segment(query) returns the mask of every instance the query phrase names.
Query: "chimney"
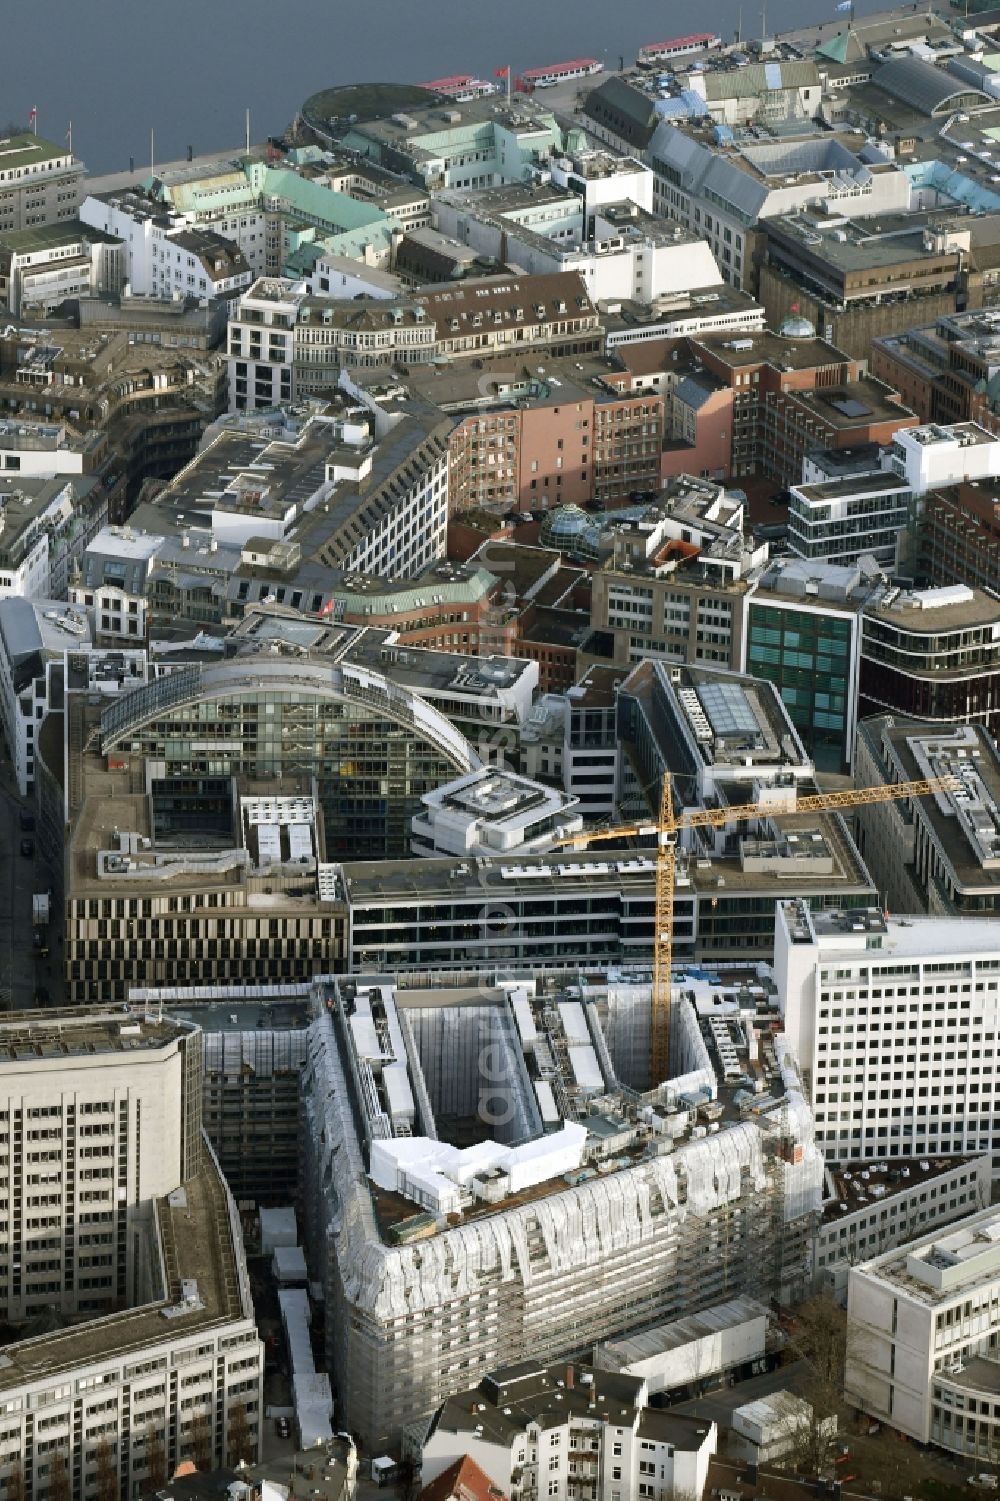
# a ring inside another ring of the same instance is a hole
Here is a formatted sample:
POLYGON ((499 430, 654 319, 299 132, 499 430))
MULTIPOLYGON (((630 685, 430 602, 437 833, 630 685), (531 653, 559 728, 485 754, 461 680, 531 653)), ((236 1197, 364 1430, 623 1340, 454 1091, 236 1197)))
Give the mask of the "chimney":
POLYGON ((573 1390, 575 1382, 575 1374, 573 1364, 568 1364, 566 1368, 565 1377, 565 1385, 567 1390, 573 1390))

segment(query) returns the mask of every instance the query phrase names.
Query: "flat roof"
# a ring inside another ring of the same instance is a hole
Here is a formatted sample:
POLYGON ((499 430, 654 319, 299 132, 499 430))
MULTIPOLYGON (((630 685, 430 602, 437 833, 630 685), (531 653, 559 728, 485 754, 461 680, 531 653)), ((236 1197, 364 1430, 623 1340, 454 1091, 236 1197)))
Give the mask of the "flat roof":
POLYGON ((766 331, 748 331, 735 330, 701 335, 691 340, 692 350, 704 349, 723 364, 736 368, 770 363, 778 367, 788 366, 795 371, 835 365, 843 367, 852 363, 849 356, 832 344, 819 338, 793 338, 766 331))
POLYGON ((875 1211, 895 1196, 909 1192, 965 1166, 974 1166, 978 1158, 966 1156, 952 1156, 928 1158, 914 1157, 885 1158, 875 1162, 865 1160, 840 1164, 827 1164, 833 1196, 823 1204, 823 1225, 833 1225, 847 1216, 864 1210, 875 1211))
POLYGON ((790 487, 793 492, 812 502, 824 502, 874 494, 900 491, 908 493, 907 481, 890 472, 879 471, 872 473, 855 473, 843 477, 810 484, 797 484, 790 487))
POLYGON ((71 158, 72 166, 82 174, 85 169, 82 162, 76 161, 71 152, 65 145, 55 143, 26 130, 0 139, 0 173, 52 162, 63 157, 71 158))
POLYGON ((156 1201, 156 1216, 170 1282, 165 1298, 138 1308, 79 1324, 68 1329, 0 1347, 0 1392, 49 1378, 59 1378, 75 1368, 132 1354, 150 1354, 184 1336, 221 1324, 252 1316, 252 1308, 243 1307, 237 1250, 232 1239, 228 1191, 217 1165, 206 1143, 199 1172, 184 1183, 182 1190, 156 1201), (178 1305, 183 1281, 195 1281, 201 1306, 167 1319, 162 1308, 178 1305))
POLYGON ((21 1012, 9 1019, 0 1021, 0 1062, 20 1063, 91 1056, 104 1053, 126 1055, 137 1050, 153 1050, 163 1047, 191 1031, 190 1026, 165 1018, 155 1018, 123 1005, 105 1010, 95 1008, 49 1009, 21 1012))
MULTIPOLYGON (((973 749, 978 752, 972 763, 994 811, 1000 809, 1000 756, 990 735, 982 725, 954 725, 915 721, 896 722, 890 717, 881 716, 861 721, 859 731, 872 747, 882 765, 895 761, 904 779, 918 779, 925 775, 926 760, 919 753, 923 743, 956 751, 973 749), (887 757, 886 744, 890 747, 891 757, 887 757)), ((917 816, 930 826, 962 889, 1000 894, 1000 870, 985 869, 949 795, 920 799, 917 816)), ((962 931, 970 920, 964 918, 957 931, 962 931)), ((996 928, 997 946, 1000 949, 1000 928, 996 928)))

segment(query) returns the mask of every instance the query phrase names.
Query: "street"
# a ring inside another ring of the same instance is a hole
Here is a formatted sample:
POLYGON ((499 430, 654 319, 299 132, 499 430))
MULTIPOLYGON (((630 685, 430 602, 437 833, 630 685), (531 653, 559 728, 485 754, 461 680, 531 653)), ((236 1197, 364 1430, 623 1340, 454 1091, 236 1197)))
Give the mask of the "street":
POLYGON ((9 762, 4 758, 0 780, 0 967, 0 1009, 22 1010, 33 1005, 37 986, 47 989, 51 1005, 60 1002, 63 992, 61 967, 62 945, 61 903, 54 901, 48 931, 50 950, 45 959, 34 954, 32 940, 32 894, 52 889, 57 898, 61 885, 58 869, 62 851, 43 850, 37 831, 26 834, 20 829, 19 814, 24 805, 9 781, 9 762), (21 841, 27 837, 34 844, 34 855, 30 859, 20 854, 21 841))

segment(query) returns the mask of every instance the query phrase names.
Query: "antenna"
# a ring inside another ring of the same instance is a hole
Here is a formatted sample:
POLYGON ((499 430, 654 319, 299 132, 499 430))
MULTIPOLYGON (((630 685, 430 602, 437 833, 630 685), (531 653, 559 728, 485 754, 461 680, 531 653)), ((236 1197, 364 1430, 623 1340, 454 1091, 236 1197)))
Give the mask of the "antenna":
POLYGON ((245 123, 245 140, 246 154, 249 155, 250 151, 250 110, 248 106, 246 110, 245 123))
POLYGON ((154 163, 155 130, 151 126, 150 135, 150 171, 151 177, 155 176, 154 163))

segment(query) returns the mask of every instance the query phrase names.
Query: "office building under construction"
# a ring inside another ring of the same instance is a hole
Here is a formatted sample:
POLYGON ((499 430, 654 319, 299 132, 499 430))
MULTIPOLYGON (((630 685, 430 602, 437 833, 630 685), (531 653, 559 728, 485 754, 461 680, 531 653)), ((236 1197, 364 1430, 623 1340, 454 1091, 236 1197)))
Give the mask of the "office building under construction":
POLYGON ((338 1390, 342 1425, 378 1446, 498 1365, 591 1351, 595 1342, 712 1305, 746 1290, 789 1297, 803 1286, 812 1223, 820 1205, 823 1170, 812 1121, 766 980, 697 974, 674 993, 671 1080, 649 1086, 650 985, 607 973, 575 977, 540 975, 428 990, 399 988, 383 977, 320 981, 302 1080, 303 1122, 300 1190, 311 1275, 324 1285, 329 1366, 338 1390))

